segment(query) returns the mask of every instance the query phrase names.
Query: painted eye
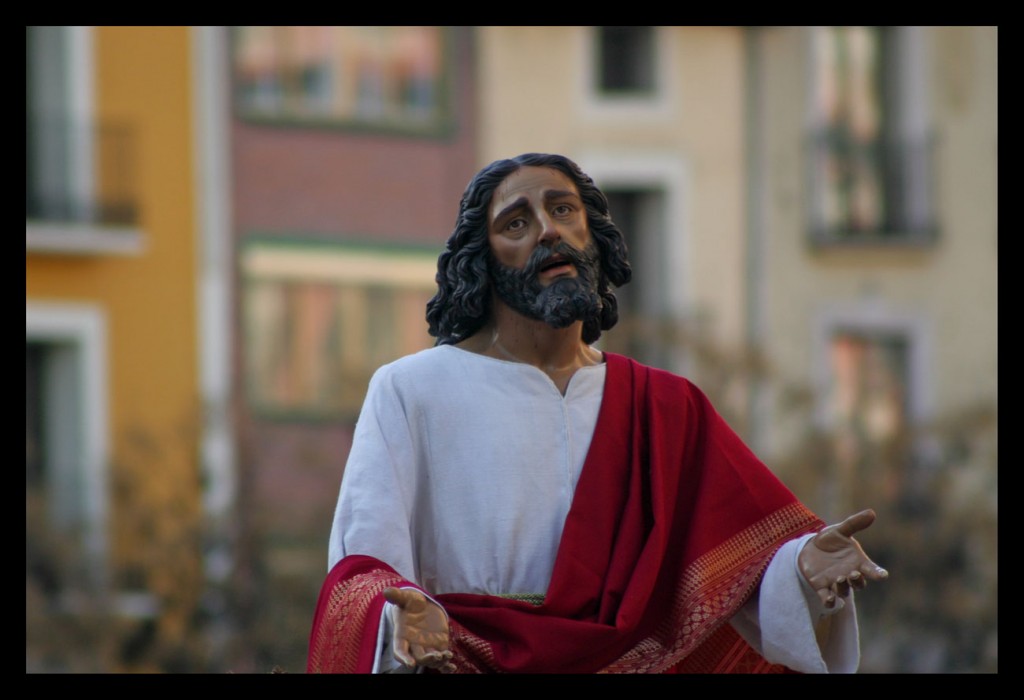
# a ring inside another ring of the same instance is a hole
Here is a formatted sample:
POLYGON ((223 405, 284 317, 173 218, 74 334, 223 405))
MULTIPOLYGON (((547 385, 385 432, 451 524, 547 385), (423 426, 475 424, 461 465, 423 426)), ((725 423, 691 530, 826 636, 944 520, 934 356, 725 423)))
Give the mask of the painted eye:
POLYGON ((517 218, 512 220, 506 225, 505 230, 513 232, 521 230, 525 228, 526 224, 525 220, 521 218, 517 218))

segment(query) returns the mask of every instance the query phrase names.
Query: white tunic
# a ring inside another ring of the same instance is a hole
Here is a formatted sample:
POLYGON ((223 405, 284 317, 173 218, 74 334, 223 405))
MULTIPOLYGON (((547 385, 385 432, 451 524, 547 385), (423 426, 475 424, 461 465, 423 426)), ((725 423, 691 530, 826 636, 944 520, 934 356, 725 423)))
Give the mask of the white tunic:
MULTIPOLYGON (((594 430, 603 394, 607 365, 586 366, 575 373, 563 395, 545 373, 530 365, 496 359, 448 346, 439 346, 404 358, 380 368, 373 377, 357 425, 342 484, 330 540, 328 567, 348 555, 365 554, 390 564, 399 574, 434 594, 454 592, 493 594, 546 592, 563 527, 594 430)), ((856 620, 852 604, 834 616, 830 633, 819 648, 814 629, 825 611, 796 567, 796 556, 804 538, 780 548, 762 581, 760 601, 752 600, 733 620, 734 628, 769 660, 806 672, 853 672, 859 661, 856 620)))

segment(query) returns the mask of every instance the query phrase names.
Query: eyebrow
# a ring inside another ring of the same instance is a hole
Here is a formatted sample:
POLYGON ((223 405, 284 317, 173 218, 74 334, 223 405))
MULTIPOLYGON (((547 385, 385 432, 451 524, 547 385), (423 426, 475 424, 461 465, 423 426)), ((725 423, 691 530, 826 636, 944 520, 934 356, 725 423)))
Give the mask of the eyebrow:
MULTIPOLYGON (((504 208, 493 217, 492 222, 496 222, 508 214, 526 205, 528 199, 524 196, 521 196, 512 203, 504 208)), ((581 199, 577 192, 569 190, 549 190, 544 193, 544 200, 548 201, 565 197, 573 197, 577 199, 581 199)))

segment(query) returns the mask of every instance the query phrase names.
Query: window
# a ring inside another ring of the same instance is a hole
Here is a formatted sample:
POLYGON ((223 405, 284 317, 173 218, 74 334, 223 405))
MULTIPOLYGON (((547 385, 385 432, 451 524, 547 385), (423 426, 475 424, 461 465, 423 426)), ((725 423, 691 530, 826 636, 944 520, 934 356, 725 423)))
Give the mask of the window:
POLYGON ((655 36, 653 26, 603 26, 597 28, 598 55, 596 77, 596 89, 609 97, 620 96, 652 96, 655 89, 655 36))
POLYGON ((829 408, 834 425, 853 440, 864 445, 876 445, 892 439, 907 425, 906 387, 908 379, 908 340, 903 334, 887 332, 872 332, 859 329, 839 329, 832 336, 829 347, 829 353, 833 382, 829 408))
POLYGON ((250 242, 243 255, 244 289, 245 376, 248 399, 257 411, 268 416, 290 418, 353 418, 358 414, 371 374, 381 365, 432 345, 425 318, 426 304, 436 291, 435 274, 438 251, 418 252, 365 249, 348 246, 270 242, 250 242))
POLYGON ((832 482, 836 489, 835 498, 843 501, 831 505, 839 509, 852 507, 858 502, 891 503, 904 491, 904 482, 908 475, 909 435, 910 420, 908 403, 910 354, 908 337, 896 332, 882 332, 840 327, 831 337, 828 350, 832 380, 828 403, 832 482))
POLYGON ((75 583, 100 587, 106 583, 106 501, 107 417, 105 375, 105 319, 98 309, 87 306, 31 303, 26 308, 26 500, 27 556, 32 564, 43 568, 27 572, 50 594, 55 594, 42 571, 54 572, 55 567, 69 566, 76 576, 75 583))
POLYGON ((409 26, 243 26, 234 29, 233 63, 238 111, 245 118, 390 128, 407 131, 435 131, 445 126, 448 118, 447 83, 447 32, 441 27, 409 26))
POLYGON ((46 27, 26 27, 26 248, 28 252, 72 254, 136 254, 142 250, 141 232, 134 228, 139 222, 134 132, 128 124, 100 123, 95 119, 93 103, 93 30, 89 27, 46 27))
POLYGON ((43 481, 45 474, 44 468, 46 453, 46 446, 43 437, 44 424, 42 411, 43 405, 42 392, 43 380, 42 376, 46 350, 46 345, 35 342, 28 342, 26 347, 26 482, 29 489, 38 489, 43 481))
POLYGON ((625 151, 597 151, 580 154, 578 161, 608 198, 610 215, 623 233, 634 273, 631 282, 616 291, 620 322, 598 341, 608 351, 628 354, 655 366, 684 374, 688 361, 680 331, 687 313, 687 290, 690 278, 685 254, 688 228, 685 213, 689 180, 686 162, 673 155, 636 154, 625 151))
POLYGON ((26 27, 26 218, 73 221, 90 221, 93 216, 92 170, 94 157, 90 118, 91 98, 87 91, 88 75, 74 70, 88 59, 87 31, 82 28, 64 27, 26 27))
POLYGON ((137 200, 133 190, 132 156, 133 140, 127 125, 97 124, 93 116, 92 33, 88 27, 26 27, 26 218, 30 220, 74 224, 135 224, 137 200))
POLYGON ((679 341, 673 332, 674 326, 668 313, 664 292, 667 273, 662 231, 665 212, 665 193, 662 189, 613 185, 603 190, 609 200, 609 212, 625 238, 634 275, 633 280, 616 292, 624 332, 619 342, 624 345, 617 350, 648 364, 667 369, 672 367, 673 350, 677 353, 681 348, 672 346, 679 341))
POLYGON ((812 131, 810 147, 811 236, 815 242, 870 243, 928 242, 935 234, 931 197, 930 163, 931 145, 924 112, 926 101, 919 27, 817 27, 812 30, 813 78, 812 131))
POLYGON ((930 377, 932 329, 929 321, 920 315, 871 303, 827 304, 820 310, 814 323, 814 368, 818 398, 815 424, 826 439, 819 464, 823 502, 830 517, 838 517, 869 502, 876 508, 895 506, 904 495, 912 493, 927 480, 928 441, 920 429, 931 417, 933 382, 930 377))

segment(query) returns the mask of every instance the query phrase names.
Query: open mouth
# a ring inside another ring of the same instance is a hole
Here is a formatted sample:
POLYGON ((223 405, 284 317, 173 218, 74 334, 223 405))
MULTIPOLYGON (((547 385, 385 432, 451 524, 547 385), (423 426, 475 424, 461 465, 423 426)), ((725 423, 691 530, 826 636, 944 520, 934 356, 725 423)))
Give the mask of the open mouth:
POLYGON ((551 271, 567 271, 572 268, 572 264, 570 260, 560 255, 554 255, 543 263, 541 265, 539 269, 539 273, 545 273, 551 271))

